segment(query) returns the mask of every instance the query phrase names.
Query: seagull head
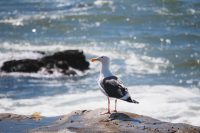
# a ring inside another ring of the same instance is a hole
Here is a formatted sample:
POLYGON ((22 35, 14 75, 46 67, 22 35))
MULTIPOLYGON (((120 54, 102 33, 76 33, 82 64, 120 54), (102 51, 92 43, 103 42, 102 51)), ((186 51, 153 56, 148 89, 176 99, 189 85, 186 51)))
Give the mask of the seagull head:
POLYGON ((101 62, 102 65, 100 66, 102 66, 100 70, 100 76, 107 77, 112 76, 113 75, 110 70, 109 67, 110 61, 109 57, 105 56, 101 56, 96 58, 91 59, 91 62, 97 62, 95 61, 101 62))
POLYGON ((105 56, 99 56, 99 57, 91 59, 91 62, 95 62, 98 61, 102 63, 103 64, 109 64, 110 60, 109 57, 105 56))

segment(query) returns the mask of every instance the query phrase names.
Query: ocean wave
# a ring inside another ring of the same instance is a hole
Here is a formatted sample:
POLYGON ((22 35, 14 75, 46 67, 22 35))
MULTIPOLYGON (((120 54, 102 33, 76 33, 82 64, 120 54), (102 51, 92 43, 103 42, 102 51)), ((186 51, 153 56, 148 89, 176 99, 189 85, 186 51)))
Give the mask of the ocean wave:
POLYGON ((23 20, 24 22, 23 18, 15 18, 17 19, 11 18, 6 19, 0 20, 0 23, 10 24, 14 26, 23 26, 24 25, 23 20))
POLYGON ((113 1, 109 0, 96 0, 95 2, 94 0, 94 5, 99 6, 97 7, 101 7, 105 5, 111 5, 109 6, 113 5, 113 1))
POLYGON ((172 12, 168 9, 164 7, 155 9, 154 8, 154 12, 160 15, 169 16, 177 16, 175 17, 179 16, 183 16, 185 14, 182 12, 172 12))
POLYGON ((157 57, 153 57, 137 55, 133 53, 130 56, 129 54, 129 58, 125 60, 126 65, 129 66, 130 69, 127 69, 127 73, 131 73, 135 72, 133 73, 148 74, 158 74, 164 72, 170 65, 170 64, 169 60, 165 59, 166 58, 157 57))
MULTIPOLYGON (((40 24, 40 21, 43 21, 43 23, 47 23, 52 21, 55 20, 60 20, 65 19, 71 17, 71 19, 73 19, 77 16, 79 16, 93 14, 93 12, 88 11, 96 6, 110 5, 111 6, 113 2, 111 1, 102 0, 98 0, 93 3, 81 2, 74 2, 70 1, 66 2, 62 1, 55 1, 53 2, 55 6, 46 8, 47 7, 41 7, 32 11, 22 12, 16 10, 12 12, 6 12, 1 16, 5 16, 0 19, 0 25, 1 23, 5 24, 9 24, 13 26, 22 26, 30 24, 30 25, 34 22, 40 24)), ((45 3, 48 5, 49 2, 45 3)))

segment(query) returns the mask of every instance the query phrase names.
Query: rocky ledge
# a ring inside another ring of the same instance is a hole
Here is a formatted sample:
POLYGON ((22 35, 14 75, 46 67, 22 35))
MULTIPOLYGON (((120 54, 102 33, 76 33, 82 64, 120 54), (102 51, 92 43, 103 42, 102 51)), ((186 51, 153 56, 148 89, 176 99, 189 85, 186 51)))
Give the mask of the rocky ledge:
POLYGON ((84 56, 83 51, 75 50, 65 50, 67 51, 57 52, 52 55, 46 55, 45 57, 45 53, 39 52, 42 54, 44 54, 44 57, 40 59, 28 59, 16 60, 12 60, 4 62, 1 68, 1 71, 9 73, 12 72, 18 72, 35 73, 42 70, 43 69, 48 73, 50 74, 57 70, 62 73, 66 75, 75 75, 76 73, 73 69, 75 69, 82 71, 89 69, 89 63, 90 62, 86 61, 85 54, 84 56), (72 69, 69 68, 74 68, 72 69))
POLYGON ((107 111, 104 109, 97 109, 95 110, 83 110, 75 111, 67 115, 55 117, 43 117, 35 120, 33 116, 25 116, 10 114, 0 114, 0 131, 5 132, 13 132, 18 133, 16 132, 43 133, 49 133, 47 132, 56 133, 66 133, 70 132, 87 133, 122 133, 120 132, 129 133, 200 133, 200 127, 190 125, 181 123, 173 123, 165 122, 146 116, 125 112, 120 112, 102 115, 101 113, 107 111))

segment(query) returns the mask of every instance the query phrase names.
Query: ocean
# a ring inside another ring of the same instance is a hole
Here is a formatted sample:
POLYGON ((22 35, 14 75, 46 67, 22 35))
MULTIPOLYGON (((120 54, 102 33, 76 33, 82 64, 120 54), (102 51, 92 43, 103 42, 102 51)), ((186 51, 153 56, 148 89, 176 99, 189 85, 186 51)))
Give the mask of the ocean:
MULTIPOLYGON (((121 101, 118 102, 118 110, 136 113, 153 117, 165 121, 186 123, 200 126, 200 4, 199 0, 150 0, 146 1, 130 0, 41 0, 0 0, 0 66, 6 61, 16 59, 37 59, 43 56, 36 51, 41 51, 50 54, 69 49, 82 49, 87 59, 103 55, 111 57, 111 68, 113 73, 120 77, 129 90, 132 97, 141 103, 137 105, 121 101)), ((58 72, 51 74, 47 74, 42 72, 36 73, 0 73, 0 113, 32 114, 35 112, 40 112, 45 116, 56 116, 68 113, 75 110, 103 108, 107 108, 107 99, 101 92, 97 84, 97 80, 99 75, 99 63, 90 63, 90 69, 84 72, 77 71, 78 76, 65 76, 58 72)), ((114 101, 112 100, 112 107, 114 110, 114 101)))

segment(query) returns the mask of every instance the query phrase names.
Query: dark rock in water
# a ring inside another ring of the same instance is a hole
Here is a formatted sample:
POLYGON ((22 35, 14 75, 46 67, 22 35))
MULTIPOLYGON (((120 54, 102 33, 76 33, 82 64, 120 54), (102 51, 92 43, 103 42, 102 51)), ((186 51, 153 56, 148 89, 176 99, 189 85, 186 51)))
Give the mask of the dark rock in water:
POLYGON ((2 71, 9 72, 38 72, 39 70, 43 65, 40 61, 31 59, 26 59, 22 60, 13 60, 5 62, 4 63, 1 69, 2 71))
POLYGON ((78 74, 73 70, 66 70, 62 71, 63 74, 68 75, 73 75, 71 76, 78 74))
POLYGON ((69 66, 67 61, 59 61, 57 62, 56 63, 56 67, 63 69, 67 69, 65 70, 69 69, 69 66))
POLYGON ((84 71, 85 70, 89 69, 89 62, 87 62, 84 55, 82 51, 76 50, 65 50, 67 51, 58 52, 53 55, 44 57, 43 59, 42 57, 42 61, 46 62, 45 61, 49 62, 47 61, 51 60, 62 61, 66 61, 69 65, 70 66, 76 69, 84 71))
POLYGON ((45 52, 41 51, 32 51, 43 55, 45 55, 45 52))
POLYGON ((49 74, 53 73, 53 69, 59 69, 60 71, 61 72, 66 75, 74 75, 77 73, 73 70, 70 70, 69 67, 70 67, 83 71, 89 69, 89 62, 87 62, 85 57, 82 51, 76 50, 67 50, 65 51, 59 52, 52 54, 54 55, 44 56, 43 58, 39 59, 32 59, 14 60, 8 61, 3 63, 3 66, 1 67, 1 71, 8 72, 26 72, 33 73, 37 72, 42 69, 40 68, 45 68, 49 74))

